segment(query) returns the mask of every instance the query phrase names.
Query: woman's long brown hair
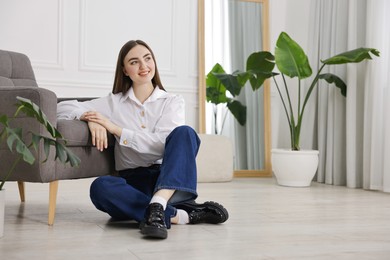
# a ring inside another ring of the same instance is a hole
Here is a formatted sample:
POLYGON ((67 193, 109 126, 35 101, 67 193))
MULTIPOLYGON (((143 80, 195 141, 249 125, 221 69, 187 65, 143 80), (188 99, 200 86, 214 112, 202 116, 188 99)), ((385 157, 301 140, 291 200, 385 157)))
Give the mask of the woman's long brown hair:
POLYGON ((161 82, 159 74, 155 57, 153 52, 149 46, 145 42, 141 40, 131 40, 126 43, 121 49, 119 53, 116 67, 115 76, 112 93, 115 94, 121 92, 124 94, 130 89, 133 83, 130 77, 126 76, 123 71, 124 64, 123 63, 125 57, 131 49, 137 45, 141 45, 147 48, 150 52, 154 61, 155 65, 155 74, 152 79, 152 83, 155 89, 156 86, 165 91, 165 90, 161 82))

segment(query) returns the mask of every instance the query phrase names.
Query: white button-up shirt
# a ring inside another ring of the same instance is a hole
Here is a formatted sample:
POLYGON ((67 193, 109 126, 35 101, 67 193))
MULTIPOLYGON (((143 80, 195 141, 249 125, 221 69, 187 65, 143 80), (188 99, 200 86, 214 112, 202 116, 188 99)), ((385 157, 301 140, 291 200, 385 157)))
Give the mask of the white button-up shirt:
POLYGON ((116 136, 115 155, 115 160, 116 170, 121 170, 139 167, 146 167, 156 163, 160 163, 163 155, 165 143, 167 137, 173 129, 185 123, 185 107, 183 96, 168 93, 156 87, 150 97, 143 104, 135 97, 133 87, 125 94, 119 93, 96 99, 90 101, 80 102, 75 100, 69 101, 58 102, 57 119, 80 119, 81 115, 88 111, 96 111, 102 114, 109 119, 115 124, 123 128, 121 137, 116 136))

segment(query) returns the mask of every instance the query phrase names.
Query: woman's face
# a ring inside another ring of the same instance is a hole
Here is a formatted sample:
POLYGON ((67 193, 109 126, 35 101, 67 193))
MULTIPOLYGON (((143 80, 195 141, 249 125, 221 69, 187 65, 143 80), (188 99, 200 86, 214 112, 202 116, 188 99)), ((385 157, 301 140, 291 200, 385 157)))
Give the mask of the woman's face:
POLYGON ((151 52, 147 48, 142 45, 137 45, 128 52, 123 61, 124 66, 123 67, 123 71, 125 75, 130 77, 133 82, 133 85, 138 85, 148 83, 150 83, 153 78, 155 74, 155 63, 152 56, 151 52))

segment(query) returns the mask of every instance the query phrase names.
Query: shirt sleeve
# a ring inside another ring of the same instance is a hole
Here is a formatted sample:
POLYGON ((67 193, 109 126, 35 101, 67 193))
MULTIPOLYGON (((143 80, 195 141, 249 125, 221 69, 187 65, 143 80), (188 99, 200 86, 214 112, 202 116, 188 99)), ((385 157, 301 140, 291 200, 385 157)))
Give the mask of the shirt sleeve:
POLYGON ((64 101, 57 104, 57 119, 62 119, 71 120, 75 119, 79 120, 83 113, 90 111, 96 111, 102 114, 107 117, 110 115, 110 111, 112 111, 112 106, 109 104, 112 103, 111 97, 112 93, 108 96, 104 97, 82 102, 75 100, 64 101))
POLYGON ((185 124, 185 103, 183 97, 179 95, 176 95, 167 102, 163 109, 160 117, 154 127, 152 131, 143 130, 137 131, 124 128, 121 136, 119 142, 121 146, 129 147, 142 154, 149 157, 149 159, 156 160, 161 159, 164 151, 165 143, 166 139, 171 132, 177 127, 185 124))

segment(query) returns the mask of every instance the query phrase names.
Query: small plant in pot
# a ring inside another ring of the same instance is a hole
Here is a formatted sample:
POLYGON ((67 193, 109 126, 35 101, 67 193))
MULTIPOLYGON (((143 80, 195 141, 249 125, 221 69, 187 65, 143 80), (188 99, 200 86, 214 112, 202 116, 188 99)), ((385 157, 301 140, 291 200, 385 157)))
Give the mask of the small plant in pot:
POLYGON ((291 150, 286 150, 274 149, 272 152, 272 160, 273 170, 280 185, 293 186, 309 186, 314 176, 318 166, 318 151, 300 151, 300 138, 303 116, 310 97, 314 90, 318 85, 318 80, 325 80, 328 84, 333 84, 340 89, 342 95, 346 97, 347 91, 347 86, 341 78, 331 73, 322 73, 325 66, 336 65, 351 63, 358 63, 364 60, 370 60, 372 55, 379 56, 379 51, 372 48, 360 48, 344 52, 324 60, 321 60, 321 65, 314 77, 310 78, 313 73, 306 54, 300 46, 283 31, 277 39, 275 50, 275 55, 267 51, 262 51, 253 53, 248 57, 247 62, 246 71, 236 71, 231 74, 221 73, 214 73, 214 75, 227 88, 235 88, 240 85, 244 84, 248 79, 254 90, 263 84, 265 80, 272 77, 281 99, 288 123, 290 135, 291 146, 291 150), (298 93, 296 102, 292 102, 290 94, 290 88, 287 84, 286 77, 293 78, 297 78, 297 89, 298 93), (306 174, 305 179, 299 180, 294 175, 294 170, 286 163, 291 160, 293 165, 300 167, 297 172, 301 174, 306 167, 310 172, 306 174), (311 81, 309 87, 304 94, 302 90, 302 81, 306 79, 311 81), (277 77, 281 77, 282 87, 278 84, 277 77), (279 176, 282 170, 288 171, 285 175, 279 176), (293 104, 297 104, 296 110, 293 109, 293 104), (314 161, 306 162, 309 157, 314 161), (274 72, 275 64, 278 70, 274 72), (282 93, 282 88, 284 88, 285 93, 282 93))
POLYGON ((240 101, 235 98, 240 94, 242 88, 245 86, 246 79, 244 79, 245 82, 238 82, 238 84, 223 84, 220 79, 214 75, 226 75, 225 71, 221 65, 218 63, 213 66, 213 67, 206 77, 206 98, 207 102, 213 104, 213 108, 214 134, 222 134, 227 114, 229 110, 234 117, 241 126, 245 126, 246 122, 246 112, 247 108, 240 101), (218 109, 224 106, 228 109, 220 111, 218 109), (221 120, 218 120, 218 115, 221 115, 221 120), (219 123, 222 125, 219 127, 219 123))
POLYGON ((58 159, 64 164, 68 163, 73 167, 80 165, 80 159, 65 146, 66 142, 59 131, 49 122, 46 116, 37 105, 30 100, 21 97, 17 97, 17 108, 14 116, 10 118, 6 115, 0 115, 0 145, 5 141, 9 150, 18 154, 17 158, 12 162, 0 161, 0 164, 8 165, 0 168, 6 169, 5 173, 0 171, 0 238, 3 234, 4 214, 4 191, 3 187, 6 181, 11 177, 14 172, 15 168, 19 162, 24 161, 31 165, 35 162, 34 150, 36 151, 40 143, 43 142, 44 149, 46 157, 44 161, 38 163, 45 163, 48 159, 50 152, 50 147, 54 145, 55 151, 55 160, 58 159), (28 117, 35 118, 47 131, 51 137, 39 135, 29 131, 23 135, 23 128, 12 127, 12 119, 17 117, 20 112, 28 117))

